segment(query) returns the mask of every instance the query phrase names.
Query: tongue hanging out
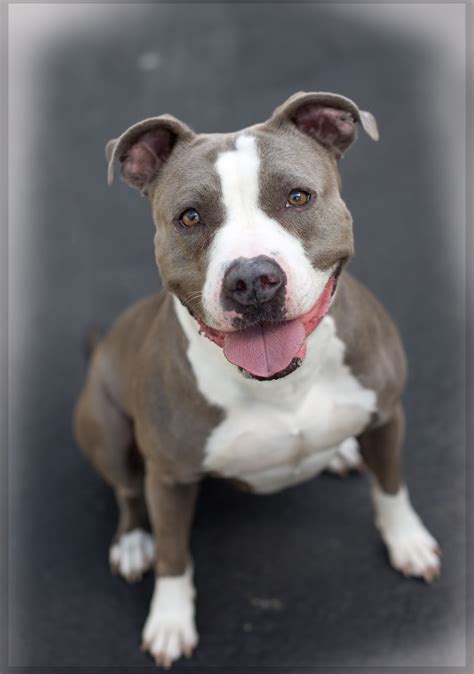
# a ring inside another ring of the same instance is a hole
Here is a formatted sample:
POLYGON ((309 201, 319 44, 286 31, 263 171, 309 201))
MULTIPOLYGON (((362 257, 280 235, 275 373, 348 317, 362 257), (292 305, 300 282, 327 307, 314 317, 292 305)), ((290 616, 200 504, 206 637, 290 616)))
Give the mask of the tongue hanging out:
POLYGON ((224 354, 229 361, 255 376, 267 378, 286 369, 300 350, 304 343, 306 335, 304 326, 302 321, 298 319, 279 323, 264 323, 242 330, 226 334, 224 341, 224 354))

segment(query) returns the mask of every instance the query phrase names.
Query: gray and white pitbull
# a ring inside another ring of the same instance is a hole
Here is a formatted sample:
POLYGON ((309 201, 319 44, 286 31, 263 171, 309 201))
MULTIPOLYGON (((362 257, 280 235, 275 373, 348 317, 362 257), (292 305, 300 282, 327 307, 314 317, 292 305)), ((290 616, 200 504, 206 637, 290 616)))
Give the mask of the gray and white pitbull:
POLYGON ((257 493, 268 493, 308 480, 327 468, 343 472, 363 460, 371 475, 376 525, 387 548, 391 565, 405 575, 432 580, 440 573, 439 547, 414 510, 401 475, 400 456, 405 421, 400 400, 405 380, 405 356, 396 327, 375 297, 344 269, 353 254, 352 218, 341 196, 337 161, 356 138, 358 122, 373 140, 379 138, 375 118, 345 97, 329 93, 297 93, 280 106, 266 122, 229 134, 195 134, 187 125, 168 115, 143 120, 106 145, 110 183, 118 161, 123 179, 149 198, 156 227, 155 255, 165 290, 135 304, 122 314, 94 350, 86 383, 74 413, 77 441, 103 478, 114 488, 120 512, 117 532, 109 552, 112 569, 133 581, 152 566, 156 572, 155 590, 143 632, 143 646, 165 667, 198 644, 189 538, 199 481, 210 474, 227 478, 257 493), (146 531, 149 514, 153 536, 146 531))

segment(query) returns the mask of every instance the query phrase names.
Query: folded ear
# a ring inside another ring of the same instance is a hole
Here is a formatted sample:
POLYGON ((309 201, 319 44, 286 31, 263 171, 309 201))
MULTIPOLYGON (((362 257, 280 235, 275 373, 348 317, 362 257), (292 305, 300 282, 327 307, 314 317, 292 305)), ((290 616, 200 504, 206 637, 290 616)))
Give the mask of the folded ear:
POLYGON ((121 163, 121 177, 131 186, 146 194, 151 183, 158 174, 162 165, 169 157, 178 142, 191 140, 194 136, 193 131, 183 123, 168 114, 158 117, 146 119, 128 128, 119 138, 110 140, 106 145, 105 152, 108 165, 108 185, 112 184, 114 176, 114 165, 117 160, 121 163))
POLYGON ((323 92, 306 93, 301 92, 293 95, 274 111, 271 121, 279 123, 286 121, 294 124, 302 133, 307 134, 332 151, 337 158, 341 157, 357 136, 357 121, 367 133, 375 142, 379 137, 376 120, 370 112, 360 110, 354 102, 346 97, 335 94, 323 92))

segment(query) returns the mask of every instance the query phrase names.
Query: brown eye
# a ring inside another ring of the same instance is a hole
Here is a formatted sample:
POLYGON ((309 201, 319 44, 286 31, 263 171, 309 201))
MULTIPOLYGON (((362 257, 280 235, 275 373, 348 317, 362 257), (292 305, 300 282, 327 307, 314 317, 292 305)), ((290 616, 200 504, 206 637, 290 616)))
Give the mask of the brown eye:
POLYGON ((192 227, 201 223, 201 218, 198 212, 194 209, 190 208, 183 212, 179 218, 179 222, 183 225, 188 228, 192 227))
POLYGON ((296 206, 303 206, 309 203, 311 195, 305 191, 299 189, 295 189, 290 192, 288 196, 288 200, 286 205, 287 207, 296 206))

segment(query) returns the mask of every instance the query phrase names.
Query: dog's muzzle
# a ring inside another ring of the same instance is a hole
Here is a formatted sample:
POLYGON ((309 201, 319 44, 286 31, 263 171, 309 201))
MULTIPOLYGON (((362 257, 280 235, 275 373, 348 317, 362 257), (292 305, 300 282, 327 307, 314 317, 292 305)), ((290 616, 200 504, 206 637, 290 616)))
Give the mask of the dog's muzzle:
POLYGON ((239 303, 241 310, 240 316, 234 319, 236 330, 225 332, 213 329, 198 318, 202 333, 222 348, 227 359, 250 376, 257 379, 276 379, 290 373, 303 361, 306 353, 306 338, 317 326, 327 313, 336 287, 341 265, 330 275, 323 290, 310 310, 296 319, 285 320, 281 317, 284 311, 276 300, 281 292, 283 305, 285 300, 286 277, 274 276, 270 285, 267 279, 261 279, 279 267, 274 263, 263 266, 259 258, 247 260, 245 266, 232 265, 222 287, 222 302, 231 301, 235 305, 236 301, 235 293, 242 293, 241 297, 250 304, 239 303), (262 318, 262 313, 268 307, 279 308, 280 319, 262 318), (259 311, 260 319, 238 327, 238 323, 243 324, 248 315, 248 310, 259 311), (266 302, 258 301, 258 297, 269 298, 266 302), (276 291, 268 292, 268 285, 276 291), (249 264, 259 259, 259 264, 249 264), (263 275, 262 269, 268 273, 263 275))

